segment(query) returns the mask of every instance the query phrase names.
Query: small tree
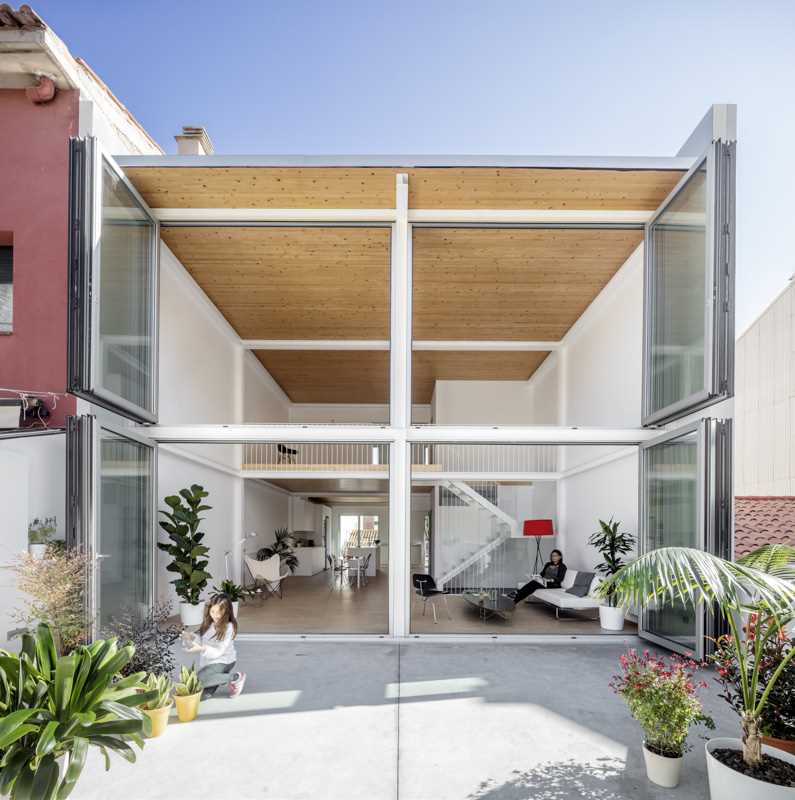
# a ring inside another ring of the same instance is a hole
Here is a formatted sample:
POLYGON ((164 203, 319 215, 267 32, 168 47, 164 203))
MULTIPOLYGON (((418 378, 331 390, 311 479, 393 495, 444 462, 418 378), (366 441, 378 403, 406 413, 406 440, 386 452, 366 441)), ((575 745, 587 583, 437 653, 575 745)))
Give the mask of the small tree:
POLYGON ((176 593, 183 601, 192 605, 198 605, 201 593, 212 576, 206 569, 208 562, 204 557, 210 549, 201 543, 205 533, 198 531, 201 521, 200 512, 211 509, 211 506, 202 504, 202 500, 209 495, 202 486, 194 484, 188 489, 181 489, 179 495, 165 496, 164 501, 169 506, 170 511, 159 510, 166 520, 159 520, 159 525, 169 535, 170 543, 158 543, 158 548, 171 556, 172 560, 167 567, 168 571, 178 573, 178 577, 171 582, 175 587, 176 593))
MULTIPOLYGON (((599 520, 600 530, 592 534, 587 542, 599 552, 603 560, 594 567, 595 571, 604 576, 609 577, 617 573, 625 564, 623 557, 634 550, 637 541, 633 534, 620 530, 621 522, 611 519, 607 522, 599 520)), ((606 600, 610 606, 615 606, 615 601, 612 592, 606 595, 606 600)))

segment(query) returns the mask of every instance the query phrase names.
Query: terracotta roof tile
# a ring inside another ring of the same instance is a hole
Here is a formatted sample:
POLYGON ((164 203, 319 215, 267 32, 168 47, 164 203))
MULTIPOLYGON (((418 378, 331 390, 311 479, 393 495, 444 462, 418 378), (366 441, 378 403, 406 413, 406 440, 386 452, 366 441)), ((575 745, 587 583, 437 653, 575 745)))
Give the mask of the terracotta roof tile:
POLYGON ((735 498, 735 556, 739 557, 751 552, 765 544, 787 544, 795 546, 795 496, 740 496, 735 498))
POLYGON ((32 30, 45 29, 46 25, 38 15, 26 4, 19 6, 18 10, 14 10, 7 2, 0 5, 0 30, 7 29, 32 30))

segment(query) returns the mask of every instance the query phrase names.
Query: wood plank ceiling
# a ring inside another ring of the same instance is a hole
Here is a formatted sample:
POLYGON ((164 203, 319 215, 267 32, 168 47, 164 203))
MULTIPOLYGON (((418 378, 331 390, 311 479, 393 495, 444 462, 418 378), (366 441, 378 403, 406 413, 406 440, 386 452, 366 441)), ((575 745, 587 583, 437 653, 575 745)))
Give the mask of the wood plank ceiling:
MULTIPOLYGON (((164 227, 160 231, 164 241, 243 339, 389 340, 390 230, 376 227, 164 227)), ((415 340, 560 340, 633 251, 643 237, 639 230, 600 230, 492 228, 417 228, 413 240, 413 336, 415 340)), ((125 172, 152 208, 390 208, 394 206, 396 172, 408 172, 410 209, 486 209, 654 210, 683 174, 675 170, 595 170, 516 168, 415 168, 129 167, 125 172)), ((389 353, 385 351, 256 351, 256 355, 294 403, 387 403, 389 398, 389 353)), ((544 352, 491 352, 417 351, 413 358, 413 402, 430 403, 435 380, 527 380, 548 354, 544 352)))

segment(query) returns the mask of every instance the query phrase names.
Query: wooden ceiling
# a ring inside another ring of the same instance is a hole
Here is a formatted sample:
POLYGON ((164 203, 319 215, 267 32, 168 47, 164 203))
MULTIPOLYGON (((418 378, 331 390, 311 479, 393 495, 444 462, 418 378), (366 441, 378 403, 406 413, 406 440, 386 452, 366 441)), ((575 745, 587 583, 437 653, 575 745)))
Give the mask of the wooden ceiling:
POLYGON ((413 336, 419 340, 496 340, 559 341, 617 271, 642 240, 642 230, 629 230, 470 228, 415 228, 413 236, 413 336))
POLYGON ((390 230, 386 228, 328 227, 177 227, 161 229, 162 238, 242 339, 389 339, 389 321, 390 230))
MULTIPOLYGON (((294 403, 347 403, 384 404, 389 402, 389 351, 332 351, 260 350, 253 352, 294 403)), ((528 380, 549 353, 543 352, 488 352, 420 351, 413 354, 412 403, 430 404, 436 380, 528 380)))
POLYGON ((126 167, 125 172, 151 208, 316 208, 388 209, 395 205, 395 176, 399 171, 409 175, 409 207, 413 209, 502 209, 525 210, 554 209, 585 210, 654 210, 667 195, 684 173, 678 170, 639 170, 465 167, 457 168, 269 167, 126 167))

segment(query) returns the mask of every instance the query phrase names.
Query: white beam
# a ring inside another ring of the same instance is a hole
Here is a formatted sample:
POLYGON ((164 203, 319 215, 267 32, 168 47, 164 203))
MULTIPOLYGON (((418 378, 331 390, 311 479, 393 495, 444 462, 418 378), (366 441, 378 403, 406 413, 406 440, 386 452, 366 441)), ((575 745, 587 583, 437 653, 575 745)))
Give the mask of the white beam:
POLYGON ((296 351, 305 350, 309 351, 316 350, 371 350, 388 351, 391 343, 387 340, 271 340, 249 339, 242 341, 243 347, 250 350, 292 350, 296 351))
POLYGON ((636 445, 655 437, 660 431, 638 428, 613 429, 548 426, 422 426, 411 426, 407 434, 407 439, 411 442, 438 443, 535 444, 593 444, 636 445))
POLYGON ((652 215, 652 211, 622 210, 524 209, 414 209, 409 211, 409 222, 421 224, 439 223, 444 224, 492 224, 579 225, 621 225, 642 226, 652 215))
POLYGON ((508 471, 492 472, 487 470, 481 471, 455 472, 431 472, 426 469, 412 470, 412 485, 433 485, 443 481, 455 480, 466 481, 512 482, 517 481, 537 482, 542 481, 558 481, 563 475, 558 472, 512 472, 508 471))
MULTIPOLYGON (((239 472, 239 476, 244 478, 270 480, 279 479, 283 480, 292 479, 310 480, 325 479, 387 480, 389 476, 389 466, 384 466, 382 470, 375 470, 365 471, 352 468, 291 470, 291 471, 275 469, 268 470, 244 469, 239 472)), ((321 491, 314 494, 323 494, 321 491)))
POLYGON ((409 586, 410 554, 411 484, 409 445, 403 438, 392 443, 390 447, 390 460, 391 478, 389 486, 389 633, 393 636, 408 636, 410 632, 410 591, 409 586))
POLYGON ((386 426, 372 425, 349 425, 277 424, 204 424, 206 425, 142 426, 134 426, 132 430, 157 442, 174 443, 268 443, 342 442, 351 443, 389 442, 395 439, 395 432, 386 426))
MULTIPOLYGON (((558 350, 562 344, 558 341, 456 340, 419 340, 412 343, 413 351, 522 352, 545 352, 558 350)), ((282 340, 249 339, 241 341, 245 349, 252 350, 289 350, 293 351, 340 350, 389 351, 391 346, 389 340, 282 340)))
POLYGON ((561 346, 559 341, 515 341, 497 340, 493 341, 479 340, 419 340, 413 342, 413 351, 479 351, 483 352, 496 351, 516 352, 521 351, 539 351, 543 352, 556 350, 561 346))
POLYGON ((394 222, 396 215, 395 209, 359 209, 331 208, 308 209, 248 208, 185 208, 173 207, 151 209, 154 216, 163 224, 238 224, 243 225, 247 223, 331 223, 340 222, 388 224, 394 222))

